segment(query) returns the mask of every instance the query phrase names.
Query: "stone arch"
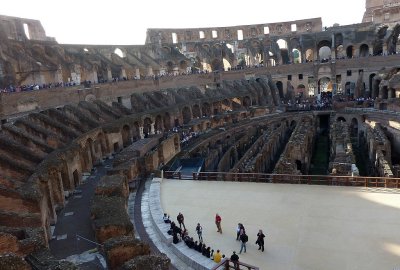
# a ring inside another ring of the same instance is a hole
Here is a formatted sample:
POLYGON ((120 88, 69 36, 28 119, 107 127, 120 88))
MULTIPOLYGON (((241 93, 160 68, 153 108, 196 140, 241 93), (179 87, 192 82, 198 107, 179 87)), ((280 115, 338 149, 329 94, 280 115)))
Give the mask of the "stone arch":
POLYGON ((373 55, 382 55, 383 51, 383 41, 386 35, 388 27, 387 25, 383 25, 379 27, 376 34, 376 37, 373 43, 373 55))
POLYGON ((317 47, 318 51, 318 59, 321 61, 326 61, 330 59, 331 57, 331 41, 327 40, 323 40, 319 42, 317 47))
POLYGON ((340 117, 337 117, 336 121, 339 122, 346 122, 346 119, 342 116, 338 116, 340 117))
POLYGON ((163 126, 162 117, 161 115, 157 115, 155 118, 155 129, 158 134, 160 131, 160 134, 163 130, 163 126))
POLYGON ((360 47, 359 52, 359 56, 361 57, 365 57, 369 56, 369 46, 366 44, 362 44, 360 47))
POLYGON ((387 48, 388 54, 396 54, 397 52, 397 48, 399 40, 400 30, 400 26, 398 23, 393 29, 391 34, 387 41, 387 48))
POLYGON ((141 139, 140 136, 140 125, 138 121, 136 121, 133 123, 132 130, 132 137, 134 141, 140 140, 141 139))
POLYGON ((277 81, 276 84, 278 90, 279 96, 282 100, 284 97, 283 85, 282 81, 277 81))
POLYGON ((302 55, 302 51, 300 42, 298 38, 291 38, 290 42, 290 46, 292 50, 291 52, 293 61, 293 63, 301 63, 303 62, 302 55))
POLYGON ((143 133, 145 137, 145 138, 149 136, 151 133, 151 126, 153 122, 152 121, 150 117, 146 117, 143 121, 143 133))
POLYGON ((332 90, 332 89, 328 87, 332 85, 330 78, 325 76, 325 77, 320 78, 318 81, 318 93, 325 92, 331 92, 332 90))
POLYGON ((242 106, 246 108, 248 108, 252 105, 251 100, 252 99, 248 96, 244 96, 242 99, 242 106))
POLYGON ((174 68, 175 64, 171 61, 168 61, 166 64, 166 68, 168 73, 172 73, 174 72, 174 68))
POLYGON ((382 79, 378 76, 375 76, 372 81, 372 88, 371 97, 375 99, 376 98, 380 96, 380 91, 379 87, 382 79))
POLYGON ((200 106, 197 104, 196 104, 192 106, 192 112, 193 118, 201 118, 201 113, 200 106))
POLYGON ((202 110, 203 116, 209 117, 210 115, 211 117, 211 107, 209 103, 205 102, 202 105, 201 112, 202 110))
POLYGON ((189 107, 185 106, 182 110, 182 114, 183 124, 187 124, 191 121, 192 117, 192 115, 191 111, 189 107))
POLYGON ((374 73, 373 73, 369 75, 369 86, 368 97, 372 97, 373 85, 373 80, 376 74, 374 73))
POLYGON ((335 35, 335 41, 334 48, 335 46, 336 57, 340 58, 339 55, 339 50, 341 51, 343 48, 343 35, 342 33, 338 33, 336 34, 335 35), (339 48, 340 47, 342 48, 339 48))
POLYGON ((313 62, 314 58, 314 51, 311 49, 307 49, 305 53, 305 56, 306 62, 313 62))
POLYGON ((166 112, 163 117, 164 129, 166 130, 170 130, 172 128, 171 125, 171 118, 169 113, 167 112, 166 112))
POLYGON ((278 39, 276 42, 279 48, 280 53, 282 62, 282 64, 289 64, 290 62, 290 60, 288 48, 288 42, 284 39, 280 38, 282 39, 278 39))
POLYGON ((121 49, 117 47, 117 48, 114 49, 113 53, 117 55, 121 58, 125 58, 126 56, 126 50, 122 49, 121 49))
POLYGON ((347 46, 346 50, 346 54, 347 58, 353 58, 354 54, 354 49, 353 45, 348 45, 350 46, 347 46))
POLYGON ((107 143, 108 143, 105 139, 105 137, 103 133, 101 131, 97 136, 96 140, 97 148, 96 152, 97 152, 102 156, 106 155, 109 151, 109 147, 107 143))
POLYGON ((123 146, 126 147, 132 143, 131 136, 132 138, 131 134, 131 130, 129 125, 124 125, 121 132, 122 136, 122 138, 123 146))

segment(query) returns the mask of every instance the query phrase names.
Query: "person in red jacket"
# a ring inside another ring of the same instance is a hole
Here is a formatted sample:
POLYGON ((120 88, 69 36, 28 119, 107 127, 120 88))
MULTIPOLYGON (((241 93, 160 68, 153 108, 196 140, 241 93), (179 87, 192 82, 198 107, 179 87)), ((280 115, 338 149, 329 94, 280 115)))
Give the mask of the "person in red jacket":
POLYGON ((221 221, 222 220, 218 213, 216 213, 215 220, 216 225, 218 230, 216 231, 222 234, 221 221))

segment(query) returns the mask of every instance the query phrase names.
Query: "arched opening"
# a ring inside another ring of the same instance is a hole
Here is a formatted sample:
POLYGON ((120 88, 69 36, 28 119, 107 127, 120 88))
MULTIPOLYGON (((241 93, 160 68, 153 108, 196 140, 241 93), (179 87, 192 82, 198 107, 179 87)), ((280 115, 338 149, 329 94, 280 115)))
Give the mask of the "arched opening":
POLYGON ((211 107, 209 103, 203 103, 202 106, 202 110, 203 116, 207 117, 211 116, 211 107))
POLYGON ((379 92, 379 86, 381 82, 381 79, 379 78, 374 78, 372 84, 372 98, 374 98, 374 99, 378 97, 379 97, 380 93, 379 92))
POLYGON ((282 64, 288 64, 290 63, 290 59, 288 50, 288 46, 287 41, 283 39, 278 39, 276 43, 278 44, 280 51, 281 58, 282 60, 282 64))
POLYGON ((302 63, 301 52, 297 49, 296 48, 292 50, 292 55, 294 63, 302 63))
POLYGON ((354 47, 351 45, 347 47, 346 50, 346 54, 347 58, 353 58, 354 47))
POLYGON ((345 85, 345 94, 348 96, 352 95, 351 94, 351 82, 346 82, 345 85))
POLYGON ((300 160, 296 160, 295 162, 296 164, 296 169, 301 172, 302 170, 302 162, 300 160))
POLYGON ((243 40, 243 30, 237 30, 237 36, 239 41, 243 40))
POLYGON ((182 110, 182 112, 183 124, 187 124, 191 121, 192 117, 192 115, 189 107, 184 107, 182 110))
POLYGON ((176 33, 172 33, 171 36, 172 34, 172 43, 174 44, 178 43, 178 37, 176 33))
POLYGON ((163 129, 163 126, 162 119, 161 115, 157 115, 155 119, 155 127, 156 133, 162 133, 163 129))
POLYGON ((381 92, 381 98, 384 99, 388 99, 389 94, 388 96, 389 91, 388 86, 387 87, 386 85, 382 87, 381 92))
POLYGON ((229 100, 228 99, 224 99, 222 102, 221 107, 222 105, 222 110, 224 111, 228 111, 232 110, 231 104, 229 100))
POLYGON ((339 59, 344 57, 343 52, 343 35, 341 33, 337 33, 335 36, 335 46, 336 54, 336 58, 340 58, 339 59))
POLYGON ((99 154, 99 156, 103 156, 102 157, 106 155, 108 151, 107 148, 106 142, 103 133, 99 133, 96 139, 97 145, 97 151, 99 154))
POLYGON ((167 112, 166 112, 163 117, 164 126, 165 130, 170 130, 171 128, 171 118, 169 113, 167 112))
POLYGON ((124 125, 122 131, 122 136, 123 146, 126 147, 132 143, 131 139, 131 135, 130 128, 128 125, 124 125))
POLYGON ((360 47, 359 52, 359 56, 361 57, 365 57, 369 56, 369 46, 366 44, 362 44, 360 47))
POLYGON ((127 57, 126 56, 126 55, 120 48, 116 48, 114 51, 115 54, 117 55, 121 58, 127 57))
POLYGON ((336 49, 336 58, 341 59, 347 58, 346 57, 346 55, 343 45, 339 45, 336 49))
POLYGON ((331 92, 332 90, 332 84, 330 78, 326 77, 322 77, 324 78, 319 79, 318 84, 318 93, 324 93, 331 92))
POLYGON ((369 87, 367 97, 372 97, 373 85, 373 78, 374 78, 376 74, 375 73, 371 73, 373 74, 370 74, 369 79, 369 87))
POLYGON ((277 81, 276 84, 278 90, 279 96, 282 100, 284 97, 283 87, 283 83, 281 81, 277 81))
POLYGON ((307 49, 305 54, 306 62, 313 62, 314 58, 314 54, 312 49, 307 49))
POLYGON ((389 38, 388 37, 387 46, 388 54, 396 54, 397 52, 397 48, 399 39, 400 31, 400 25, 396 25, 393 29, 391 34, 389 38))
POLYGON ((29 27, 27 23, 24 23, 23 26, 25 35, 28 40, 29 40, 31 39, 30 34, 30 32, 29 27))
POLYGON ((350 128, 350 133, 352 137, 358 137, 358 120, 356 118, 352 118, 350 128))
POLYGON ((174 63, 172 61, 168 61, 167 64, 167 71, 169 74, 173 74, 174 70, 174 63))
POLYGON ((134 141, 140 140, 141 139, 140 134, 140 126, 138 122, 134 122, 132 130, 132 137, 134 141))
POLYGON ((147 138, 148 138, 151 133, 151 126, 152 122, 150 118, 148 117, 147 116, 144 120, 143 129, 143 133, 146 139, 147 138))
POLYGON ((192 111, 193 118, 201 118, 201 114, 200 107, 198 104, 195 104, 194 106, 193 104, 192 111))
POLYGON ((323 40, 319 42, 318 47, 318 56, 320 61, 322 62, 326 62, 331 59, 331 42, 327 40, 323 40))
POLYGON ((245 108, 249 108, 251 105, 251 100, 249 96, 246 96, 242 98, 242 104, 245 108))
POLYGON ((346 119, 344 117, 340 116, 341 117, 338 117, 336 121, 339 122, 346 122, 346 119))

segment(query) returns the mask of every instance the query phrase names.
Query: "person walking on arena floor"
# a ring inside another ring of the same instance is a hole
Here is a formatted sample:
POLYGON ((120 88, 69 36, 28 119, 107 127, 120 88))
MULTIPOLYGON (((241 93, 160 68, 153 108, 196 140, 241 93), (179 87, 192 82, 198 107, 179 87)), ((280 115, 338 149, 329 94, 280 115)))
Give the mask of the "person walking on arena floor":
POLYGON ((196 227, 196 231, 198 235, 200 243, 201 242, 203 242, 202 233, 202 227, 199 222, 196 227))
POLYGON ((179 224, 180 229, 183 224, 184 229, 186 229, 185 226, 184 221, 184 217, 182 213, 180 211, 177 217, 177 220, 179 224))
POLYGON ((248 241, 248 237, 246 233, 244 231, 243 233, 240 237, 241 242, 241 246, 239 254, 241 254, 243 249, 244 249, 244 253, 246 253, 246 244, 248 241))
POLYGON ((259 246, 258 250, 260 250, 260 248, 263 253, 264 251, 264 241, 265 235, 264 235, 262 230, 260 229, 258 233, 257 234, 257 239, 256 244, 260 245, 259 246))
POLYGON ((222 220, 219 214, 217 212, 215 218, 215 223, 216 225, 218 230, 216 231, 222 234, 221 222, 222 220))

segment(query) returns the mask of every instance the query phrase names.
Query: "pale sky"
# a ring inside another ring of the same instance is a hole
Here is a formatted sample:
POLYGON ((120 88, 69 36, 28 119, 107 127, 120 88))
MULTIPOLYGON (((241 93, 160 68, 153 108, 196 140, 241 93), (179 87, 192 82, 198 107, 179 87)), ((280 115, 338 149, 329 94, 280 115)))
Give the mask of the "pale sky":
POLYGON ((319 0, 246 0, 242 1, 204 0, 185 1, 179 0, 146 0, 116 0, 112 1, 94 0, 5 0, 1 5, 0 14, 40 20, 48 36, 55 37, 59 43, 84 44, 144 45, 147 28, 182 28, 215 27, 269 23, 311 18, 322 17, 323 26, 331 26, 335 23, 342 25, 360 23, 365 9, 365 0, 337 0, 333 1, 319 0))

